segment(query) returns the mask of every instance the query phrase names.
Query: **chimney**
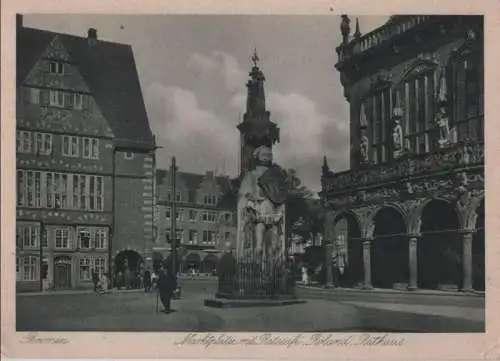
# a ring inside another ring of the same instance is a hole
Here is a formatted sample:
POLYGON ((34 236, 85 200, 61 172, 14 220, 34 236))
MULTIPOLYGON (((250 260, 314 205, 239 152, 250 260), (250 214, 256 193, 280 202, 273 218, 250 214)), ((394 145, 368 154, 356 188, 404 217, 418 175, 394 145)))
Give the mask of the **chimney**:
POLYGON ((89 46, 91 47, 97 45, 97 30, 94 28, 89 28, 88 31, 88 38, 87 36, 89 46))
POLYGON ((22 28, 23 26, 23 15, 21 14, 16 14, 16 29, 18 30, 22 28))

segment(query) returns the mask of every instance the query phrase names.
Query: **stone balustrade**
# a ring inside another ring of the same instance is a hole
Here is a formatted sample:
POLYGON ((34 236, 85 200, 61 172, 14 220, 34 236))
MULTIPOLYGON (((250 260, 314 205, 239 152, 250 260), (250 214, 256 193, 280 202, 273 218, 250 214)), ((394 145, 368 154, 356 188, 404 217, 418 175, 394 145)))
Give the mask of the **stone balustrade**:
POLYGON ((337 48, 337 52, 339 57, 339 62, 345 61, 356 55, 357 55, 377 46, 382 43, 399 35, 430 19, 431 15, 420 15, 416 16, 410 16, 390 22, 358 38, 354 38, 348 43, 337 48))
POLYGON ((436 152, 424 155, 410 155, 404 156, 392 162, 377 165, 373 165, 368 168, 362 168, 324 175, 322 180, 324 193, 336 193, 391 181, 407 177, 408 178, 448 171, 469 166, 484 164, 484 145, 477 143, 459 143, 454 146, 436 151, 436 152))

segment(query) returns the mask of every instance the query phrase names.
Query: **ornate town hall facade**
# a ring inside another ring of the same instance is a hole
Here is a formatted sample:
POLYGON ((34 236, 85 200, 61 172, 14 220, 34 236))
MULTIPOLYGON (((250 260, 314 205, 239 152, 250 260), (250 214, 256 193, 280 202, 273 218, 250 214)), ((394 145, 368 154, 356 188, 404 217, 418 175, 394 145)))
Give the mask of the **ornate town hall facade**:
POLYGON ((344 42, 337 48, 338 60, 336 67, 340 74, 345 96, 350 105, 350 170, 341 172, 330 170, 325 157, 322 173, 322 200, 326 210, 325 239, 328 284, 333 285, 335 278, 331 260, 341 260, 345 266, 340 281, 350 287, 457 290, 468 291, 485 289, 484 192, 483 51, 483 18, 479 16, 394 16, 384 25, 365 35, 360 34, 358 20, 351 37, 349 17, 343 14, 341 28, 344 42))

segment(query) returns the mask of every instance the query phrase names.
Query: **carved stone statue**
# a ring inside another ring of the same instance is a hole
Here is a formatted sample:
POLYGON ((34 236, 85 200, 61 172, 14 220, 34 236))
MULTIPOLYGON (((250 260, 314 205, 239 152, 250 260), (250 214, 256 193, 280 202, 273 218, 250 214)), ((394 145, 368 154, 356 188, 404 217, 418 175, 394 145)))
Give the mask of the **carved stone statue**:
POLYGON ((368 150, 369 146, 368 142, 368 137, 364 135, 361 137, 360 146, 360 160, 363 164, 364 163, 368 162, 368 150))
POLYGON ((439 135, 438 142, 440 147, 446 146, 450 141, 450 131, 448 121, 448 117, 446 109, 446 103, 441 103, 438 112, 436 116, 436 124, 439 129, 439 135))
POLYGON ((397 158, 400 155, 403 150, 403 140, 404 142, 403 134, 403 130, 400 121, 402 117, 402 109, 400 108, 395 108, 393 111, 393 130, 392 134, 394 154, 397 158))
POLYGON ((254 155, 256 167, 245 175, 240 187, 238 198, 238 216, 237 257, 247 263, 260 263, 263 270, 274 263, 285 262, 285 203, 287 190, 286 175, 280 167, 272 163, 272 151, 270 147, 261 146, 255 150, 254 155))
POLYGON ((342 41, 343 44, 347 44, 349 40, 350 30, 351 30, 350 25, 351 20, 350 19, 348 16, 349 15, 341 15, 342 20, 341 23, 340 27, 343 40, 342 41))

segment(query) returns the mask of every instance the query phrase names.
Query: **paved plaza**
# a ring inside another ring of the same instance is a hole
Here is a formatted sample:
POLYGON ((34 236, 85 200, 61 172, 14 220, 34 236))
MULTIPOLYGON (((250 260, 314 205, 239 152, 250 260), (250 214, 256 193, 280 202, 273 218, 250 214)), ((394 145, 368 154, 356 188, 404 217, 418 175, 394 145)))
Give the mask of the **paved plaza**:
POLYGON ((307 299, 307 303, 287 306, 222 309, 203 307, 204 299, 213 297, 217 284, 212 280, 180 280, 183 287, 182 299, 173 301, 174 312, 170 314, 156 313, 156 294, 137 291, 114 292, 103 296, 88 292, 84 293, 36 295, 17 295, 17 331, 196 331, 200 332, 217 331, 231 331, 264 332, 268 331, 299 332, 477 332, 484 330, 484 299, 480 297, 454 296, 410 295, 406 294, 396 295, 373 292, 369 294, 362 292, 299 289, 300 298, 307 299))

